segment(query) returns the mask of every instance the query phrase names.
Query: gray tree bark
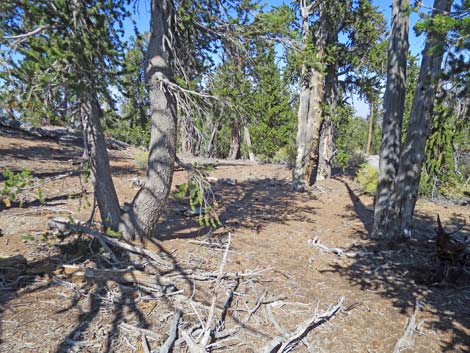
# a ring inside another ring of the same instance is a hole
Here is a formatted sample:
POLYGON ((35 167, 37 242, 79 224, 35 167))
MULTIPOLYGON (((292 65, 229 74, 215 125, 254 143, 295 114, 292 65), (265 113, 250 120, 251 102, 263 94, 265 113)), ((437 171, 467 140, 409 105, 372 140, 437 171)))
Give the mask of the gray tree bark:
POLYGON ((229 154, 228 158, 231 159, 240 159, 241 155, 241 130, 240 123, 238 119, 235 119, 232 124, 231 131, 231 140, 229 154))
MULTIPOLYGON (((301 78, 300 97, 298 115, 297 150, 296 161, 293 171, 292 190, 297 191, 304 191, 315 183, 319 159, 319 154, 320 132, 323 118, 322 115, 321 103, 323 96, 323 74, 317 69, 313 67, 308 67, 304 64, 301 71, 301 78)), ((325 27, 325 22, 320 15, 319 24, 315 32, 315 45, 317 58, 321 60, 324 55, 326 34, 325 27)), ((305 47, 311 39, 308 18, 312 13, 312 7, 307 5, 305 0, 301 0, 301 11, 303 35, 303 43, 305 47)))
POLYGON ((95 94, 86 91, 81 98, 81 115, 84 139, 85 152, 85 156, 89 163, 91 174, 92 182, 94 186, 94 192, 104 227, 117 230, 119 225, 121 212, 117 195, 112 179, 105 139, 101 125, 100 120, 102 113, 99 103, 95 94))
POLYGON ((196 151, 195 139, 194 138, 193 131, 193 127, 188 122, 183 120, 179 122, 180 139, 180 143, 181 153, 183 154, 190 155, 194 155, 196 151))
POLYGON ((369 117, 369 125, 368 136, 366 152, 367 155, 370 156, 373 142, 373 134, 375 126, 375 104, 374 97, 373 99, 371 94, 368 98, 370 110, 369 117))
MULTIPOLYGON (((411 225, 417 198, 423 163, 425 158, 425 147, 432 119, 435 98, 441 72, 441 68, 445 45, 446 34, 429 32, 427 36, 425 48, 423 52, 421 65, 406 137, 400 161, 398 173, 392 197, 392 205, 388 217, 388 221, 386 229, 389 235, 410 237, 412 232, 411 225)), ((452 0, 435 0, 433 7, 433 17, 437 14, 449 14, 452 4, 452 0)))
MULTIPOLYGON (((320 158, 318 172, 318 177, 325 179, 331 178, 332 170, 332 161, 335 155, 334 134, 334 116, 338 103, 338 65, 336 61, 329 64, 327 68, 327 74, 325 78, 325 84, 324 101, 326 104, 326 111, 324 111, 324 119, 321 132, 320 153, 320 158)), ((329 28, 328 41, 330 43, 337 43, 338 35, 334 28, 329 28)))
POLYGON ((170 191, 176 155, 177 115, 176 99, 164 82, 173 81, 173 74, 169 64, 170 54, 168 39, 172 38, 171 29, 174 10, 171 0, 151 0, 151 31, 147 53, 146 81, 149 87, 150 104, 152 124, 147 174, 143 183, 143 187, 138 191, 127 212, 123 214, 119 228, 126 239, 150 237, 157 235, 158 223, 163 208, 170 191))
POLYGON ((244 129, 244 140, 248 150, 249 160, 251 161, 255 161, 255 155, 254 155, 252 146, 251 137, 248 126, 245 126, 244 129))
POLYGON ((397 174, 400 160, 401 140, 401 136, 404 108, 406 88, 406 76, 407 54, 409 46, 408 40, 409 24, 409 0, 393 0, 392 15, 392 24, 388 54, 387 78, 386 89, 384 99, 384 113, 382 129, 382 139, 380 155, 378 183, 374 213, 374 224, 371 238, 383 238, 388 236, 385 231, 385 226, 387 222, 387 214, 390 207, 395 178, 397 174))

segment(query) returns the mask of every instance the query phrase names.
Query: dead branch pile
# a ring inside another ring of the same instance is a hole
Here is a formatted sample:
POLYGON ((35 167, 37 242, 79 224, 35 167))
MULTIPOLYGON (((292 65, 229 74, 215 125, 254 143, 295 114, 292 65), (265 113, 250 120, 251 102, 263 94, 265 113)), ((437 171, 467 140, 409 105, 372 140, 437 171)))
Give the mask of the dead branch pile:
POLYGON ((160 314, 164 318, 174 317, 167 324, 166 328, 143 328, 131 322, 121 322, 119 327, 130 347, 138 346, 131 343, 133 339, 141 346, 144 352, 154 352, 167 353, 173 351, 187 351, 191 353, 202 353, 217 350, 225 352, 232 351, 247 351, 273 353, 290 352, 300 345, 309 346, 307 338, 311 331, 332 319, 340 312, 345 298, 340 298, 337 303, 324 311, 311 308, 309 304, 288 302, 286 296, 271 294, 260 279, 268 270, 257 269, 240 273, 226 271, 231 243, 231 234, 228 233, 218 270, 187 269, 175 268, 169 259, 161 255, 125 242, 80 224, 72 224, 58 219, 49 221, 49 227, 62 231, 87 234, 107 245, 105 249, 113 257, 112 268, 91 267, 76 265, 63 265, 51 273, 58 281, 106 283, 110 281, 139 288, 143 299, 155 301, 155 307, 163 300, 172 311, 160 314), (284 309, 291 305, 303 308, 292 315, 301 315, 298 320, 303 323, 290 330, 283 327, 281 323, 287 313, 284 309), (143 256, 150 266, 139 268, 131 266, 118 256, 117 249, 143 256), (271 334, 273 329, 277 331, 277 335, 271 334))

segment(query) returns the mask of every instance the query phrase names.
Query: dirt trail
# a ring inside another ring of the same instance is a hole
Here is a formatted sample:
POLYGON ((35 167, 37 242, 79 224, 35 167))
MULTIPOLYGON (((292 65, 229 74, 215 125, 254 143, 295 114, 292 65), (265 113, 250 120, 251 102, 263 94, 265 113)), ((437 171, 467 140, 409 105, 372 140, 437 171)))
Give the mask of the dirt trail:
MULTIPOLYGON (((392 352, 417 304, 419 308, 416 314, 418 327, 413 336, 414 346, 401 352, 470 352, 470 282, 462 275, 451 284, 439 280, 439 263, 435 256, 434 221, 437 212, 447 226, 457 225, 470 216, 468 207, 439 205, 422 201, 418 203, 415 239, 395 244, 377 244, 366 239, 372 220, 372 198, 362 193, 351 178, 339 175, 331 180, 321 181, 312 193, 292 193, 289 187, 290 171, 281 166, 232 163, 225 162, 210 173, 213 178, 236 178, 236 185, 221 183, 215 184, 214 191, 221 200, 220 217, 225 227, 212 232, 198 225, 197 220, 181 215, 181 202, 170 201, 160 228, 162 240, 158 243, 159 251, 170 254, 178 266, 214 270, 218 268, 228 230, 233 238, 226 271, 240 272, 267 268, 260 280, 242 285, 230 321, 235 322, 238 314, 252 308, 265 289, 267 296, 286 297, 271 309, 283 330, 291 331, 311 316, 318 304, 322 311, 345 296, 345 308, 331 321, 316 328, 295 351, 302 352, 392 352), (341 256, 325 252, 310 244, 315 237, 322 245, 343 249, 341 256), (219 245, 215 247, 205 246, 204 242, 219 245)), ((47 233, 47 220, 52 217, 74 217, 85 221, 89 218, 93 202, 90 184, 80 181, 78 174, 44 185, 45 204, 40 204, 32 193, 24 208, 0 208, 0 304, 0 351, 31 352, 143 352, 139 336, 122 328, 122 321, 151 329, 165 338, 173 308, 165 298, 158 301, 148 299, 144 292, 110 281, 105 283, 75 282, 53 274, 24 275, 24 263, 12 268, 7 263, 13 256, 22 255, 28 262, 28 268, 54 268, 66 263, 97 267, 89 238, 77 235, 63 239, 47 233), (79 197, 84 187, 89 198, 79 197)), ((9 168, 13 170, 31 169, 38 178, 53 177, 76 169, 81 153, 80 147, 3 132, 0 136, 0 171, 9 168)), ((262 309, 249 320, 240 336, 245 339, 228 344, 220 352, 260 352, 261 347, 279 333, 262 309)), ((113 151, 111 157, 114 179, 121 203, 130 201, 138 188, 128 180, 144 173, 135 166, 131 152, 113 151)), ((182 288, 184 295, 190 296, 196 287, 194 300, 208 301, 212 284, 195 283, 182 288)), ((177 171, 174 184, 185 181, 186 172, 177 171)), ((185 313, 185 321, 196 320, 194 313, 185 313)), ((155 350, 161 343, 156 339, 149 342, 155 350)), ((178 352, 186 352, 183 344, 174 349, 178 352)), ((469 225, 460 232, 469 234, 469 225)))

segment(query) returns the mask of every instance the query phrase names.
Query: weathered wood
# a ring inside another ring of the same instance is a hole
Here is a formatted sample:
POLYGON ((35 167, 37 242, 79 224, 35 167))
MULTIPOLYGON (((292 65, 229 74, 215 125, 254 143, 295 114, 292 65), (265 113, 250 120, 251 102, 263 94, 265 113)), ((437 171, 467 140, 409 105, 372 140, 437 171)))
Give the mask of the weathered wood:
POLYGON ((181 318, 183 313, 181 309, 176 307, 175 316, 172 323, 169 335, 167 339, 160 349, 158 353, 167 353, 171 352, 171 350, 177 337, 178 329, 179 322, 181 318))

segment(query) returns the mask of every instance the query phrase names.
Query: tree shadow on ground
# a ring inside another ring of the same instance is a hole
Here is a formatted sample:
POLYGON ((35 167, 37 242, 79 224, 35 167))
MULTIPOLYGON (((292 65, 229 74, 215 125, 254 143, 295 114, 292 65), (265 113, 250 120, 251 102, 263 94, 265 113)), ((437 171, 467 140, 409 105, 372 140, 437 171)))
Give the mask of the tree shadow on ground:
MULTIPOLYGON (((290 184, 284 180, 269 178, 238 182, 235 186, 219 183, 213 184, 213 190, 221 205, 217 213, 223 225, 230 229, 248 230, 258 233, 271 224, 285 224, 291 220, 304 221, 314 216, 315 208, 304 205, 297 207, 296 202, 308 202, 317 198, 307 193, 296 193, 290 190, 290 184), (296 210, 295 214, 291 210, 296 210)), ((184 216, 184 212, 190 208, 187 200, 180 200, 170 199, 164 219, 160 226, 160 240, 166 240, 180 238, 193 238, 209 233, 211 229, 198 225, 198 215, 191 217, 184 216)))
MULTIPOLYGON (((437 257, 434 227, 436 223, 435 216, 419 213, 414 218, 414 233, 411 239, 391 242, 369 241, 360 245, 353 245, 344 251, 357 253, 348 266, 333 264, 324 272, 334 272, 347 279, 352 286, 360 287, 363 291, 371 291, 382 297, 389 299, 401 312, 411 315, 418 300, 423 305, 425 310, 435 315, 438 319, 432 322, 425 322, 425 329, 433 329, 452 337, 449 341, 441 341, 442 352, 466 352, 470 350, 470 337, 467 332, 470 327, 470 309, 468 305, 470 297, 470 273, 465 270, 470 265, 469 261, 458 264, 444 262, 437 257)), ((371 226, 373 219, 373 212, 365 206, 347 183, 342 181, 346 186, 354 205, 353 208, 365 227, 371 226)), ((463 216, 455 214, 449 219, 443 220, 448 231, 455 229, 458 225, 463 223, 463 216)), ((468 226, 459 232, 464 236, 470 236, 470 230, 468 226)))
MULTIPOLYGON (((109 268, 109 265, 99 253, 99 245, 90 238, 78 235, 69 243, 55 245, 61 253, 35 261, 27 261, 23 256, 17 256, 0 259, 0 319, 0 351, 3 343, 4 323, 12 320, 4 320, 5 312, 9 310, 14 312, 13 317, 20 315, 14 307, 28 305, 32 302, 40 306, 42 291, 57 289, 47 294, 49 300, 59 304, 62 308, 58 310, 50 307, 44 308, 43 312, 48 311, 48 316, 56 321, 63 315, 67 317, 79 312, 69 333, 57 341, 56 347, 47 347, 54 349, 56 353, 75 351, 82 351, 88 343, 86 336, 98 336, 92 330, 98 328, 105 337, 98 343, 104 343, 98 351, 103 352, 114 352, 113 346, 121 328, 120 323, 134 321, 132 325, 142 328, 149 328, 149 323, 145 314, 137 305, 137 300, 144 296, 149 300, 163 300, 155 292, 129 283, 129 278, 125 282, 115 275, 107 280, 91 277, 82 278, 83 282, 77 283, 73 273, 62 273, 65 264, 72 264, 84 270, 88 268, 109 268), (61 287, 68 294, 58 295, 61 287), (14 300, 15 304, 11 307, 8 303, 14 300), (109 329, 103 329, 107 325, 109 329), (127 281, 128 285, 122 284, 127 281), (66 304, 68 298, 70 303, 66 304)), ((23 315, 28 319, 40 316, 32 305, 23 315)), ((139 266, 128 259, 119 266, 134 268, 139 266)), ((154 276, 156 286, 164 286, 159 280, 160 276, 154 276)), ((50 331, 47 325, 45 334, 53 334, 57 329, 50 331)), ((65 320, 61 325, 70 324, 70 320, 65 320)), ((38 332, 31 332, 28 336, 34 336, 38 332)), ((39 347, 29 347, 38 352, 39 347)), ((41 340, 36 336, 36 342, 41 340)))

